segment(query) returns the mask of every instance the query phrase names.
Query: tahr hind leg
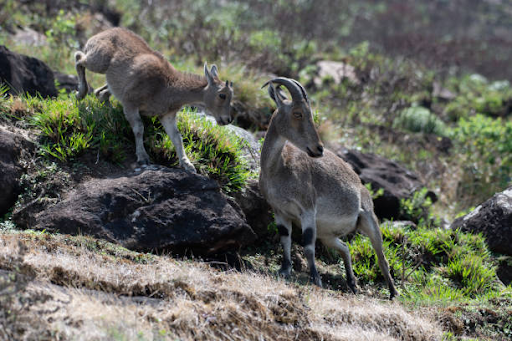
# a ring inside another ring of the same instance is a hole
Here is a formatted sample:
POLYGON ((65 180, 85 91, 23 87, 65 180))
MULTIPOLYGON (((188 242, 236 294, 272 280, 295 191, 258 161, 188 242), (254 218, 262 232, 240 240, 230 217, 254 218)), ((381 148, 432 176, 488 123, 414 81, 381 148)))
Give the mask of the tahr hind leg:
POLYGON ((353 293, 357 293, 357 288, 356 279, 353 272, 352 263, 351 258, 350 251, 347 245, 338 238, 334 237, 330 238, 325 238, 321 239, 322 243, 327 247, 336 249, 340 254, 344 262, 346 273, 346 277, 347 283, 349 287, 353 293))
POLYGON ((377 219, 373 213, 366 211, 362 211, 359 216, 358 221, 358 229, 362 232, 366 234, 369 238, 374 249, 376 253, 378 260, 379 267, 388 284, 389 289, 390 293, 390 299, 392 299, 399 294, 395 288, 393 280, 390 274, 388 262, 384 254, 383 247, 382 233, 378 224, 377 219))
POLYGON ((136 150, 137 162, 140 164, 149 164, 150 162, 149 156, 145 150, 143 142, 144 126, 140 116, 138 108, 127 104, 123 106, 125 116, 128 121, 129 122, 134 134, 136 146, 136 150))

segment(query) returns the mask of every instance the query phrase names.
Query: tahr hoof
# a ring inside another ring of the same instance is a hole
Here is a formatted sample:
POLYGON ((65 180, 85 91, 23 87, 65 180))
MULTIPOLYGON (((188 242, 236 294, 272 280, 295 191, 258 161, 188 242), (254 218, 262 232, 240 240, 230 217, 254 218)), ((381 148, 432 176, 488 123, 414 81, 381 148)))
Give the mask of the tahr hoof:
POLYGON ((76 99, 78 100, 82 100, 85 96, 85 94, 84 93, 80 91, 76 91, 75 94, 76 99))
POLYGON ((358 289, 356 284, 355 281, 348 281, 347 283, 350 290, 355 294, 357 294, 358 293, 358 289))
POLYGON ((319 276, 317 277, 315 277, 311 278, 311 281, 317 286, 321 288, 323 288, 322 282, 319 276))
POLYGON ((183 162, 180 166, 186 171, 192 173, 197 173, 197 171, 193 165, 192 163, 188 162, 183 162))
POLYGON ((291 273, 291 267, 287 267, 289 268, 281 268, 278 273, 279 275, 280 276, 285 278, 289 278, 291 273))
POLYGON ((149 157, 147 158, 143 158, 137 159, 137 164, 144 168, 148 166, 149 164, 150 166, 150 162, 149 157))
POLYGON ((349 287, 353 294, 357 294, 358 292, 357 286, 353 285, 349 285, 349 287))

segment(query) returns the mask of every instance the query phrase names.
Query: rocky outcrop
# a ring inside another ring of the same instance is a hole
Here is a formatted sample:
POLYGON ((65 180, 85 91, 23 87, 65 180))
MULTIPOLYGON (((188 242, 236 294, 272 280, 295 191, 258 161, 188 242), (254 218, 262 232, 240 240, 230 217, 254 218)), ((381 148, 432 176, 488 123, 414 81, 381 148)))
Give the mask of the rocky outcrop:
POLYGON ((22 173, 22 169, 18 164, 18 159, 23 147, 22 138, 0 127, 0 217, 4 215, 14 204, 20 192, 19 179, 22 173))
POLYGON ((180 170, 163 168, 158 170, 147 170, 140 174, 131 174, 111 179, 95 179, 84 183, 66 195, 63 201, 41 212, 35 213, 25 227, 45 230, 51 232, 88 235, 118 243, 130 249, 140 251, 168 251, 181 254, 190 251, 195 255, 208 255, 251 243, 256 239, 254 232, 246 223, 242 212, 222 193, 216 182, 205 177, 180 170))
POLYGON ((508 255, 512 255, 512 186, 505 190, 505 191, 498 193, 477 207, 468 214, 455 220, 450 227, 453 229, 460 228, 463 232, 482 233, 486 240, 490 250, 494 252, 508 255))
POLYGON ((275 232, 268 230, 268 225, 273 221, 273 217, 270 205, 267 202, 260 192, 259 185, 257 180, 249 180, 246 186, 239 192, 234 194, 235 200, 245 214, 246 220, 258 237, 259 238, 263 238, 275 232))
POLYGON ((356 71, 354 67, 348 64, 342 62, 325 60, 317 62, 317 76, 313 80, 314 84, 318 87, 322 86, 323 81, 326 79, 330 79, 336 84, 340 84, 344 79, 348 79, 351 83, 355 84, 359 84, 361 82, 357 76, 356 71))
POLYGON ((43 62, 35 58, 15 53, 0 45, 0 82, 10 86, 8 93, 15 94, 29 93, 31 95, 39 94, 44 97, 52 97, 57 96, 58 92, 55 86, 53 71, 43 62))
MULTIPOLYGON (((356 150, 349 150, 340 146, 335 146, 332 149, 336 154, 350 164, 361 179, 364 184, 370 183, 373 191, 383 188, 384 194, 374 199, 375 212, 378 217, 382 219, 393 219, 397 220, 401 219, 400 214, 400 200, 411 197, 414 192, 426 186, 416 174, 406 169, 395 162, 373 154, 366 153, 362 153, 356 150)), ((428 192, 427 196, 431 198, 434 203, 438 197, 432 192, 428 192)))

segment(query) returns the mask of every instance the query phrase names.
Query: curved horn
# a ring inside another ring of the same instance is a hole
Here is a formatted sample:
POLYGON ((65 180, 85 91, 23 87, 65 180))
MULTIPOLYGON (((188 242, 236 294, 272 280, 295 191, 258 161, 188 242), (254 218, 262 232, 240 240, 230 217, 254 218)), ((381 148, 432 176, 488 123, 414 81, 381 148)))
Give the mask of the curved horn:
POLYGON ((309 100, 306 92, 304 88, 299 82, 294 79, 289 79, 291 80, 299 87, 303 95, 303 96, 307 103, 309 103, 309 100))
POLYGON ((279 77, 271 80, 263 85, 263 87, 264 87, 270 83, 270 82, 282 85, 286 87, 290 93, 292 97, 292 101, 296 102, 300 102, 304 98, 307 102, 307 98, 305 95, 305 91, 298 86, 298 82, 295 81, 284 77, 279 77))

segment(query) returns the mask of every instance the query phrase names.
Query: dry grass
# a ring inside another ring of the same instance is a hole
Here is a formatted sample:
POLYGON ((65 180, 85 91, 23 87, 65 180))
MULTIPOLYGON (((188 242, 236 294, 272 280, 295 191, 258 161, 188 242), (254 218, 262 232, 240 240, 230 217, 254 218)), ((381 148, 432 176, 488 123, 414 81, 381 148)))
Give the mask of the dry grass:
POLYGON ((32 299, 32 304, 20 312, 20 321, 22 316, 33 318, 33 326, 51 332, 53 339, 96 340, 295 340, 439 340, 442 336, 439 326, 425 318, 406 311, 399 304, 365 297, 352 296, 344 297, 341 293, 319 289, 315 287, 294 285, 250 272, 221 271, 206 264, 187 260, 180 261, 164 256, 150 256, 127 251, 107 243, 84 237, 80 238, 58 235, 1 232, 0 237, 0 269, 30 276, 30 281, 17 295, 32 299), (20 244, 25 250, 23 260, 15 258, 20 252, 20 244))

